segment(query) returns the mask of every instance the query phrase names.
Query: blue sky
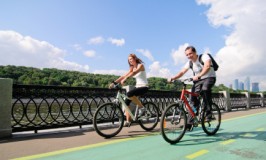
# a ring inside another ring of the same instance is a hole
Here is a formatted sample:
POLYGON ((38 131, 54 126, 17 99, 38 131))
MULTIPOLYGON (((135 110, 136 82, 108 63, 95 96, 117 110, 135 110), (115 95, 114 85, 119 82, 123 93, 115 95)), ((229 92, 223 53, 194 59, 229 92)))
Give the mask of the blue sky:
POLYGON ((0 65, 6 65, 29 66, 39 68, 53 68, 82 71, 83 72, 121 75, 128 70, 127 57, 129 53, 136 53, 144 62, 149 77, 169 77, 177 73, 182 67, 186 61, 184 54, 184 48, 188 45, 194 45, 199 53, 209 52, 216 58, 220 65, 217 84, 223 83, 228 86, 237 78, 243 82, 246 76, 250 76, 252 82, 260 82, 260 88, 266 90, 265 73, 265 49, 263 42, 265 35, 264 23, 266 10, 261 7, 266 3, 262 0, 236 1, 225 0, 221 2, 214 0, 142 0, 47 0, 43 1, 29 0, 1 0, 0 11, 0 52, 1 58, 0 65))

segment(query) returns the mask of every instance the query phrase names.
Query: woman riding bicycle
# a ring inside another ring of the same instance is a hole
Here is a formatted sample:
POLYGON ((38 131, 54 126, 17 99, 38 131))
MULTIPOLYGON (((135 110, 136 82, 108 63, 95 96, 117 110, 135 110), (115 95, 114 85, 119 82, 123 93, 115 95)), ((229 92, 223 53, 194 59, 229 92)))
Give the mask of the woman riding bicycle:
MULTIPOLYGON (((115 83, 119 83, 122 85, 124 84, 126 80, 130 77, 134 77, 136 79, 136 83, 135 88, 127 92, 127 95, 129 99, 126 99, 125 102, 128 105, 128 107, 132 100, 139 108, 139 116, 140 116, 144 115, 146 111, 143 105, 140 101, 137 96, 140 96, 144 94, 148 91, 149 87, 148 86, 148 82, 147 80, 145 68, 143 64, 143 61, 140 59, 134 54, 129 54, 128 59, 129 67, 129 71, 125 74, 120 77, 112 83, 110 84, 109 88, 113 88, 113 87, 115 83)), ((127 111, 126 112, 126 119, 125 126, 127 126, 130 124, 131 120, 129 115, 127 111)))
MULTIPOLYGON (((189 60, 185 65, 183 69, 175 76, 170 79, 170 81, 172 81, 181 77, 190 69, 192 69, 194 73, 193 81, 192 92, 200 93, 201 92, 203 99, 207 107, 207 118, 211 118, 211 113, 212 95, 211 88, 213 87, 216 81, 216 74, 212 66, 212 64, 211 59, 209 55, 205 54, 202 55, 202 60, 205 64, 203 66, 199 61, 199 57, 197 54, 196 49, 192 46, 188 46, 185 50, 185 54, 189 60)), ((193 105, 197 108, 200 102, 197 98, 192 96, 191 98, 194 103, 193 105)), ((188 127, 192 126, 190 123, 188 127)))

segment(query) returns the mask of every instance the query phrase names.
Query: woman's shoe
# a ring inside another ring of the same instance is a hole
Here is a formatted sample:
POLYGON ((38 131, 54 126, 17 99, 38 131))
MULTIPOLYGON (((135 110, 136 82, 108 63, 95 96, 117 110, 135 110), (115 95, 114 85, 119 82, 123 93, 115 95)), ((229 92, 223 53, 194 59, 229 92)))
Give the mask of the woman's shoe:
POLYGON ((125 123, 124 121, 124 127, 130 127, 131 123, 131 122, 126 121, 125 123))

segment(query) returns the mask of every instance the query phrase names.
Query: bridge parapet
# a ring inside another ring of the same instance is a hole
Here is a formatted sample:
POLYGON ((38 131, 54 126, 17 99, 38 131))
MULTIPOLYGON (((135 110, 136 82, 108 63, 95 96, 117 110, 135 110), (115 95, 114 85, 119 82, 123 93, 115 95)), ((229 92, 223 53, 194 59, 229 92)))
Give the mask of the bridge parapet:
MULTIPOLYGON (((6 110, 10 113, 5 112, 11 119, 11 127, 12 132, 27 131, 31 130, 36 132, 42 129, 56 128, 73 126, 92 125, 92 117, 96 109, 103 103, 112 101, 116 95, 116 90, 113 90, 101 88, 75 87, 51 86, 25 85, 11 85, 10 89, 13 92, 10 110, 6 110)), ((246 109, 248 105, 247 101, 248 101, 246 94, 234 94, 224 91, 222 92, 213 94, 213 101, 218 105, 221 110, 228 111, 235 109, 242 108, 246 109)), ((143 101, 151 101, 155 103, 162 112, 165 107, 179 98, 181 93, 177 91, 168 91, 150 90, 140 99, 143 101)), ((257 106, 261 94, 251 95, 250 96, 251 106, 257 106)), ((261 106, 263 106, 265 99, 260 99, 261 106)))

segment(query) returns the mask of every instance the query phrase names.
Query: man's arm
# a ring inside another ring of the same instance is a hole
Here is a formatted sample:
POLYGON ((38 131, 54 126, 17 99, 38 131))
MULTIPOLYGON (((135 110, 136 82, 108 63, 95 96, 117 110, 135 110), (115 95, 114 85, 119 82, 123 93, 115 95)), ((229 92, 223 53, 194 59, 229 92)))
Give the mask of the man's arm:
POLYGON ((181 77, 187 72, 189 68, 184 68, 179 72, 174 76, 175 77, 170 78, 170 82, 177 79, 181 77))

